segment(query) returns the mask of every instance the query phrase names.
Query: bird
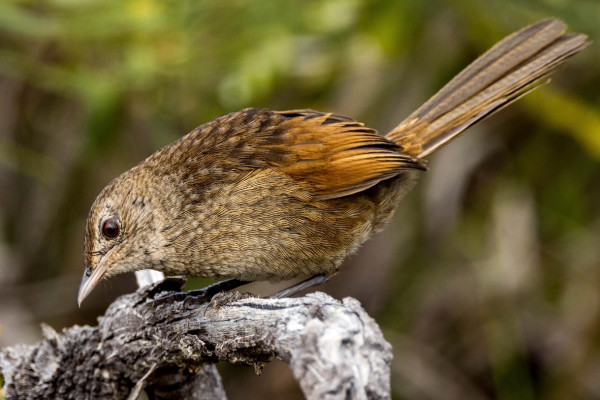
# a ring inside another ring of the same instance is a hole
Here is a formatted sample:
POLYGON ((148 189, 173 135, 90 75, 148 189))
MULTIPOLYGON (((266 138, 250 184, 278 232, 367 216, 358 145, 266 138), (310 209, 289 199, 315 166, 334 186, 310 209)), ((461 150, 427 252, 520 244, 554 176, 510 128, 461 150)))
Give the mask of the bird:
POLYGON ((280 111, 258 108, 249 108, 219 117, 198 127, 176 141, 162 148, 109 183, 94 201, 87 219, 84 242, 84 272, 78 294, 79 306, 101 279, 136 270, 155 269, 169 275, 234 278, 243 281, 278 281, 301 277, 331 276, 337 273, 343 260, 389 221, 403 196, 414 186, 418 176, 427 169, 425 159, 470 127, 548 81, 548 75, 556 66, 588 45, 587 35, 564 32, 567 26, 560 20, 548 18, 511 33, 474 61, 421 106, 385 135, 351 118, 335 113, 303 109, 280 111))

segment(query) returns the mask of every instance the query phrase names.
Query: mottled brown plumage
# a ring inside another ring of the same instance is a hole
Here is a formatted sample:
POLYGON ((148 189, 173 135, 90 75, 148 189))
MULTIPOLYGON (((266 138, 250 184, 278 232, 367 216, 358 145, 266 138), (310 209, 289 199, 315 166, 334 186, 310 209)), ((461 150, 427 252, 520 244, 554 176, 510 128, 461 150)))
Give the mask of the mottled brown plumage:
POLYGON ((80 303, 100 279, 129 271, 152 268, 167 274, 234 277, 243 280, 279 280, 301 276, 330 275, 336 272, 343 259, 389 220, 402 196, 412 185, 416 172, 424 169, 422 159, 470 126, 528 92, 561 61, 581 50, 587 44, 585 35, 565 35, 563 22, 548 18, 509 36, 475 61, 415 112, 384 137, 362 124, 344 116, 310 110, 276 111, 251 108, 223 116, 201 126, 172 144, 160 150, 110 183, 98 196, 89 214, 85 242, 85 272, 79 295, 80 303))

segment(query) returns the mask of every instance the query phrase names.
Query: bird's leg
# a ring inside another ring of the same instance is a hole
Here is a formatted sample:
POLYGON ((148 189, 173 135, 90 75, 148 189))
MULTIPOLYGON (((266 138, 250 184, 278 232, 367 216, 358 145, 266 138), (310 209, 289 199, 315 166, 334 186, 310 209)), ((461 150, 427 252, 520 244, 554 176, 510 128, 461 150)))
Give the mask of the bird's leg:
POLYGON ((173 293, 157 299, 153 302, 156 306, 159 302, 161 303, 165 302, 182 301, 184 307, 190 302, 197 304, 209 302, 217 293, 229 291, 249 283, 251 282, 234 279, 226 279, 228 280, 219 281, 201 289, 197 289, 184 292, 173 293))
POLYGON ((220 281, 200 289, 191 290, 185 293, 186 295, 196 297, 208 298, 208 300, 216 294, 220 292, 230 291, 244 285, 251 283, 250 281, 244 281, 233 278, 220 281))
MULTIPOLYGON (((173 293, 159 298, 153 301, 154 306, 165 302, 182 301, 184 308, 190 304, 200 304, 207 303, 212 300, 214 296, 220 293, 225 293, 251 282, 234 279, 228 279, 220 281, 201 289, 197 289, 184 292, 173 293)), ((296 295, 300 292, 325 283, 329 281, 330 277, 322 275, 315 275, 290 287, 282 290, 270 296, 270 298, 277 298, 292 297, 296 295)), ((236 300, 230 296, 224 295, 223 301, 216 301, 217 304, 226 303, 225 299, 236 300)))
MULTIPOLYGON (((280 291, 269 297, 277 299, 294 296, 303 291, 325 283, 329 281, 330 276, 316 275, 280 291)), ((230 290, 242 285, 238 285, 222 290, 209 297, 209 303, 207 308, 217 308, 234 301, 250 297, 256 297, 252 293, 232 292, 230 290)), ((196 301, 196 297, 188 298, 184 302, 184 306, 189 301, 196 301)), ((211 286, 198 290, 200 293, 211 286)), ((206 302, 206 298, 204 296, 202 303, 206 302)), ((238 281, 245 284, 250 282, 238 281)), ((217 282, 220 283, 227 282, 229 281, 217 282)), ((232 279, 231 281, 235 281, 235 279, 232 279)), ((235 282, 231 284, 235 285, 235 282)))
POLYGON ((279 298, 290 297, 294 296, 300 292, 308 289, 325 283, 330 280, 330 276, 319 275, 315 275, 290 287, 282 290, 270 296, 272 298, 279 298))
POLYGON ((201 304, 214 301, 212 298, 222 293, 227 293, 232 290, 252 282, 232 278, 214 283, 204 288, 189 291, 185 293, 186 296, 183 302, 184 309, 189 303, 194 304, 201 304))

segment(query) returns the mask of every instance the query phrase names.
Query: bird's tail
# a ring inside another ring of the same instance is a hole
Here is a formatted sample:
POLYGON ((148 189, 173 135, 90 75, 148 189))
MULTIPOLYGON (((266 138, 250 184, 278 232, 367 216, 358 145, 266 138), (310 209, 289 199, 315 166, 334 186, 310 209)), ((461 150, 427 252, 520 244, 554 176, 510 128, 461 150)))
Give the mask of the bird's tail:
POLYGON ((557 19, 545 19, 520 30, 506 37, 468 66, 431 98, 385 136, 401 146, 404 153, 421 158, 432 153, 463 132, 467 128, 513 102, 543 83, 548 82, 545 78, 559 63, 583 49, 589 43, 586 36, 581 34, 565 34, 566 25, 557 19))

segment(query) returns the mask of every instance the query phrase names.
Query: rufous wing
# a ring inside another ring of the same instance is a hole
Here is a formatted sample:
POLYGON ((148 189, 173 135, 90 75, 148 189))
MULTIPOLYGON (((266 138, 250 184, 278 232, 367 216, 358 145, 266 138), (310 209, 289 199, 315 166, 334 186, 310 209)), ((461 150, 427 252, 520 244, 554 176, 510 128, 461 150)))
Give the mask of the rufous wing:
POLYGON ((319 112, 311 110, 290 110, 276 113, 284 117, 279 128, 287 138, 284 151, 287 157, 282 157, 280 162, 273 162, 277 168, 308 188, 317 198, 324 199, 338 198, 366 190, 382 181, 396 176, 406 170, 425 169, 424 165, 417 158, 401 153, 401 148, 396 144, 381 136, 377 132, 350 118, 336 114, 319 112))

